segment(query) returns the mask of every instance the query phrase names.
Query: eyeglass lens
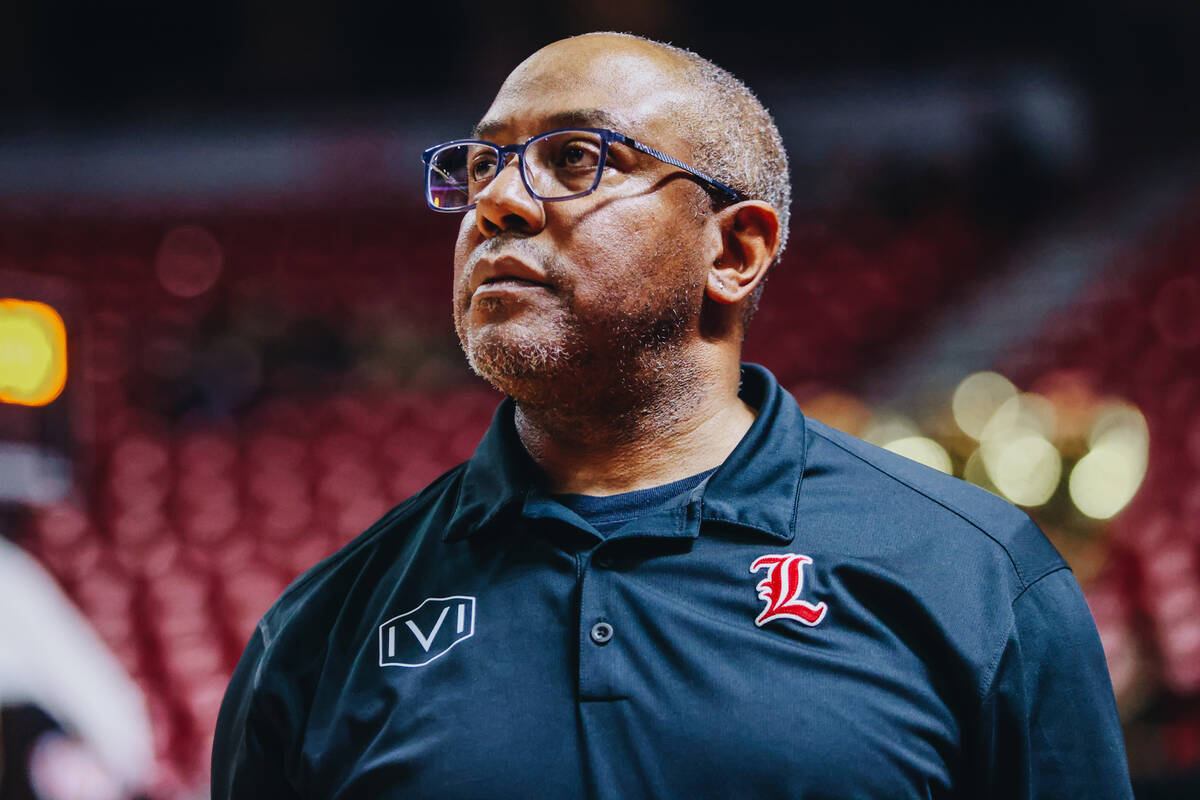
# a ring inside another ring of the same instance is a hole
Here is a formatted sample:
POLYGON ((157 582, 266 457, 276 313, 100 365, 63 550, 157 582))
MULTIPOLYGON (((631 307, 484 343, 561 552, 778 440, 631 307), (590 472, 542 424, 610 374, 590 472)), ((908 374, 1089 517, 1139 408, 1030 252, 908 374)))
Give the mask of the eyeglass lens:
MULTIPOLYGON (((561 199, 591 192, 598 184, 605 151, 605 143, 601 135, 592 131, 572 130, 556 132, 536 138, 528 143, 523 156, 524 177, 533 194, 543 200, 561 199)), ((499 170, 499 150, 493 146, 477 143, 449 145, 433 154, 428 172, 430 202, 437 208, 449 210, 466 207, 475 202, 476 195, 486 187, 499 170)))

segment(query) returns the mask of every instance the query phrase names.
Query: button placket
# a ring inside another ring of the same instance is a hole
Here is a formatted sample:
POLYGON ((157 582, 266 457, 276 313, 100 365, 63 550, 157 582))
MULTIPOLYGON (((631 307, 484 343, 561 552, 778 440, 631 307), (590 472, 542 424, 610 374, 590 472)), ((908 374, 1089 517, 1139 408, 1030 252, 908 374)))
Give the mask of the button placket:
POLYGON ((617 574, 593 564, 590 556, 581 560, 580 579, 579 660, 579 697, 586 700, 599 700, 610 699, 623 695, 616 679, 621 658, 620 645, 616 638, 615 616, 610 605, 612 594, 612 581, 618 578, 617 574))

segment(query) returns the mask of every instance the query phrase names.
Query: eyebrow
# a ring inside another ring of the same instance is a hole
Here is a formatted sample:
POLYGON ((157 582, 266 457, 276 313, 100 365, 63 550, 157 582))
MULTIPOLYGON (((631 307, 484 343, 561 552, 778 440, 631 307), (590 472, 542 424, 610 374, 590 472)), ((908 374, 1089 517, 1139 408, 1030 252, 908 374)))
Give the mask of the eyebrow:
MULTIPOLYGON (((547 118, 547 130, 565 127, 595 127, 618 128, 624 127, 626 123, 620 118, 610 112, 600 109, 579 109, 553 114, 547 118)), ((471 138, 486 139, 503 131, 509 127, 509 123, 502 120, 485 120, 476 125, 471 133, 471 138)))

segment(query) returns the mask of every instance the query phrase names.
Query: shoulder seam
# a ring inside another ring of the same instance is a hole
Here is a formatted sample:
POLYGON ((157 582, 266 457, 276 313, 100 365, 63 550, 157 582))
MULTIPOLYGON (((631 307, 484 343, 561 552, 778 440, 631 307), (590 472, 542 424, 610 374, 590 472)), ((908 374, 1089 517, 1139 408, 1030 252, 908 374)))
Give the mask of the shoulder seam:
POLYGON ((888 478, 906 487, 932 502, 944 508, 970 524, 994 542, 1006 555, 1021 586, 1021 591, 1017 596, 1024 592, 1029 585, 1008 548, 995 537, 982 525, 964 511, 942 500, 931 495, 898 476, 891 473, 860 455, 850 450, 840 443, 821 432, 809 426, 808 429, 815 435, 888 478))
POLYGON ((986 689, 979 694, 981 703, 986 702, 995 689, 996 673, 1007 643, 1009 633, 1016 624, 1016 618, 1015 605, 1029 590, 1051 575, 1065 570, 1070 572, 1070 567, 1064 563, 1050 568, 1033 580, 1014 597, 1010 603, 1011 618, 998 647, 988 662, 985 673, 988 677, 984 685, 986 689))
POLYGON ((1046 578, 1055 573, 1066 570, 1071 571, 1070 565, 1062 563, 1057 565, 1049 567, 1042 574, 1035 578, 1015 596, 1012 599, 1010 606, 1014 606, 1027 592, 1046 578))

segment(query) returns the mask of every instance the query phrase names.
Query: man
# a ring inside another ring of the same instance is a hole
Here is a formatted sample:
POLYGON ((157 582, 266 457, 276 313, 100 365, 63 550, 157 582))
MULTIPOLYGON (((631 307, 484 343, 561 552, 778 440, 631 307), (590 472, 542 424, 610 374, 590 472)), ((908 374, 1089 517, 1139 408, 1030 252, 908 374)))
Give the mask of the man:
POLYGON ((295 583, 262 619, 235 674, 222 709, 214 751, 213 797, 649 798, 680 797, 1129 797, 1122 741, 1102 653, 1081 593, 1065 564, 1026 516, 996 497, 806 420, 766 370, 739 364, 743 333, 766 274, 784 245, 788 198, 786 159, 770 117, 742 84, 694 54, 630 36, 597 33, 551 44, 510 74, 472 138, 427 150, 427 200, 434 209, 464 213, 454 257, 456 329, 472 368, 508 395, 472 460, 447 473, 295 583))

